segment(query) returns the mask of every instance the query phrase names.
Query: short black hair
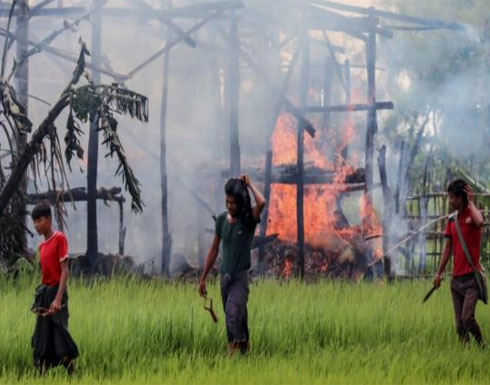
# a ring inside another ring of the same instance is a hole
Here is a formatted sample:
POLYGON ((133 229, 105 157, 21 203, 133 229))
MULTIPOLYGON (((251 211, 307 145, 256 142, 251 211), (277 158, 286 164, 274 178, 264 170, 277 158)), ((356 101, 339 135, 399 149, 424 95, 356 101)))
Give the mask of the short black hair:
POLYGON ((255 224, 252 214, 251 201, 247 186, 245 184, 241 179, 237 178, 231 178, 226 182, 225 187, 225 194, 234 197, 237 204, 239 216, 244 222, 248 226, 254 226, 255 224))
POLYGON ((43 201, 42 201, 37 204, 36 205, 32 211, 31 216, 32 219, 35 220, 40 219, 38 218, 45 217, 50 219, 52 218, 51 207, 50 202, 45 200, 43 201))
POLYGON ((466 195, 465 189, 468 184, 465 180, 461 179, 457 179, 455 180, 454 180, 448 185, 447 190, 448 193, 457 197, 462 197, 465 205, 468 203, 467 193, 466 195))

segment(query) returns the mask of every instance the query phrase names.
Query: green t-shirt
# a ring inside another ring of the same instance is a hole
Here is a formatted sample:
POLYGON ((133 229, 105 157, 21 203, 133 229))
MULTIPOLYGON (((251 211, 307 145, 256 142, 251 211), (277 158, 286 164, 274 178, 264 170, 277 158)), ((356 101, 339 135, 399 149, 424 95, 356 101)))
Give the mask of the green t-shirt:
POLYGON ((216 223, 216 235, 221 238, 222 252, 221 274, 229 273, 232 277, 245 270, 251 269, 251 248, 256 226, 256 222, 252 226, 248 226, 239 219, 234 223, 230 223, 227 219, 227 213, 225 212, 218 216, 216 223))

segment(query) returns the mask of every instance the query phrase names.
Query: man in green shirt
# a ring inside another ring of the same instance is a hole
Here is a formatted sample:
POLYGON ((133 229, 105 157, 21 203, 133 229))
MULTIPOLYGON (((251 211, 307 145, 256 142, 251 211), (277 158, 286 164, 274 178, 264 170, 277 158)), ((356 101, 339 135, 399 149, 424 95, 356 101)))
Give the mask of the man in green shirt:
POLYGON ((227 211, 218 216, 216 220, 216 230, 213 242, 207 256, 205 266, 200 280, 199 292, 202 297, 206 294, 206 279, 215 262, 219 252, 221 242, 223 257, 220 270, 221 276, 221 293, 225 314, 229 354, 233 355, 239 348, 242 353, 246 353, 249 349, 249 335, 247 315, 247 305, 249 289, 248 272, 251 266, 251 248, 256 226, 260 221, 260 215, 265 206, 266 202, 263 196, 253 184, 248 175, 243 175, 239 178, 233 178, 228 180, 225 186, 226 202, 227 211), (249 192, 249 188, 253 194, 256 205, 252 207, 249 192))

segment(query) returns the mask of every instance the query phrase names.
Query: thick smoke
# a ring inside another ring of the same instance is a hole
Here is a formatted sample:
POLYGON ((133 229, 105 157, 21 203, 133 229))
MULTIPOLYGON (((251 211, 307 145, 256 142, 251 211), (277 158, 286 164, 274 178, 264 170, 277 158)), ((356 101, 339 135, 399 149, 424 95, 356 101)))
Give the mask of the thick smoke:
MULTIPOLYGON (((171 50, 167 129, 167 164, 169 195, 169 219, 174 259, 184 258, 196 266, 209 245, 214 225, 211 215, 224 211, 222 171, 229 168, 229 142, 227 102, 223 97, 229 55, 227 42, 219 31, 227 31, 229 25, 223 18, 212 22, 192 36, 198 40, 198 47, 192 48, 181 43, 171 50), (198 201, 196 194, 209 208, 198 201)), ((437 131, 437 141, 456 157, 466 158, 470 154, 484 155, 484 143, 488 143, 488 130, 482 130, 486 116, 489 78, 479 27, 469 24, 461 31, 396 32, 393 39, 378 38, 377 101, 395 101, 395 111, 380 112, 377 148, 391 140, 395 134, 406 135, 407 127, 399 121, 387 131, 388 124, 396 113, 417 109, 423 112, 429 105, 439 112, 438 125, 430 124, 432 131, 437 131), (448 70, 449 64, 457 56, 461 61, 459 68, 448 70)), ((125 83, 128 87, 150 97, 150 122, 144 124, 120 117, 119 131, 129 159, 142 185, 145 208, 141 215, 131 214, 129 202, 125 205, 124 216, 127 232, 125 253, 134 257, 137 262, 147 262, 159 271, 161 260, 160 114, 163 62, 161 56, 125 83)), ((271 2, 246 0, 244 10, 239 10, 242 48, 259 66, 273 83, 280 84, 298 42, 295 38, 286 46, 281 57, 275 57, 270 53, 274 40, 274 21, 280 21, 285 26, 279 38, 284 38, 295 31, 301 23, 303 1, 271 2)), ((263 167, 276 96, 260 76, 247 64, 242 55, 240 70, 240 143, 243 168, 263 167)), ((149 22, 135 17, 126 19, 105 18, 102 27, 103 66, 119 73, 127 73, 164 45, 169 33, 156 19, 149 22)), ((42 52, 30 59, 30 94, 53 103, 70 78, 75 64, 42 52)), ((357 40, 342 33, 328 33, 332 44, 345 47, 345 52, 336 52, 336 58, 341 66, 348 59, 352 66, 352 103, 366 103, 365 46, 357 40)), ((98 202, 99 250, 104 253, 117 252, 119 212, 117 205, 98 202)), ((75 212, 68 203, 68 235, 72 252, 84 252, 86 245, 86 204, 80 201, 75 212)), ((349 160, 354 166, 363 167, 366 113, 352 114, 356 133, 349 146, 349 160)), ((312 32, 312 82, 323 81, 326 59, 330 55, 321 33, 312 32)), ((76 55, 80 36, 90 46, 90 24, 83 20, 75 31, 65 32, 51 45, 76 55)), ((100 146, 98 187, 121 186, 121 180, 115 177, 116 159, 104 158, 106 150, 100 146)), ((30 39, 39 41, 64 23, 60 18, 33 18, 30 27, 30 39)), ((388 145, 387 166, 390 185, 395 186, 398 169, 399 148, 388 145)), ((29 115, 36 126, 46 114, 49 106, 30 98, 29 115)), ((86 158, 70 176, 70 187, 86 186, 86 158)), ((345 92, 334 74, 331 104, 345 104, 345 92)), ((351 1, 352 4, 398 10, 398 3, 383 1, 351 1)), ((297 104, 299 88, 299 64, 288 87, 288 96, 297 104)), ((359 222, 357 206, 346 199, 344 209, 351 222, 359 222)), ((341 131, 347 120, 344 114, 331 114, 330 127, 341 131)), ((194 19, 174 19, 184 31, 198 21, 194 19)), ((108 7, 130 7, 132 2, 108 1, 108 7)), ((173 7, 191 5, 194 1, 173 1, 173 7)), ((56 123, 62 137, 64 131, 65 116, 56 123)), ((377 208, 381 209, 381 193, 378 188, 375 193, 377 208)), ((156 8, 162 7, 162 1, 146 1, 156 8)), ((103 74, 101 82, 110 83, 114 80, 103 74)), ((318 103, 314 95, 309 95, 309 104, 318 103)), ((317 126, 320 118, 316 116, 311 119, 317 126)), ((29 244, 33 246, 39 241, 36 236, 29 244)), ((80 4, 90 7, 90 0, 80 4)), ((88 143, 88 132, 82 139, 88 143)))

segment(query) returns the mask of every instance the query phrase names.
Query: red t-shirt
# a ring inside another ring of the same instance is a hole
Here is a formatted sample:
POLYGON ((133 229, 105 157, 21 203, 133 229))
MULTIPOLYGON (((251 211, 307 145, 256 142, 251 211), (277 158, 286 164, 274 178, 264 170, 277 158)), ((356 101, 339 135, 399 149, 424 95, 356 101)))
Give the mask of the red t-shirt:
MULTIPOLYGON (((469 208, 465 208, 462 213, 458 215, 458 219, 462 235, 474 264, 477 269, 481 269, 480 260, 481 228, 474 223, 471 217, 469 208)), ((445 232, 445 236, 451 239, 452 243, 454 257, 453 264, 453 276, 455 277, 465 275, 473 272, 472 268, 469 264, 460 243, 454 221, 452 219, 447 222, 445 232)))
POLYGON ((52 236, 40 244, 39 249, 42 278, 42 283, 49 286, 55 286, 59 284, 61 276, 61 262, 68 258, 68 244, 66 236, 61 232, 55 231, 52 236))

